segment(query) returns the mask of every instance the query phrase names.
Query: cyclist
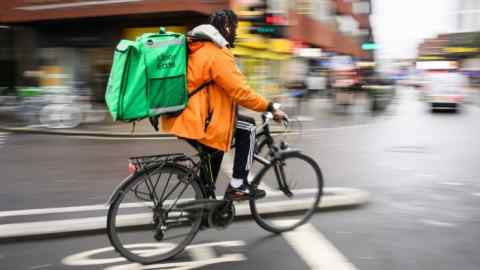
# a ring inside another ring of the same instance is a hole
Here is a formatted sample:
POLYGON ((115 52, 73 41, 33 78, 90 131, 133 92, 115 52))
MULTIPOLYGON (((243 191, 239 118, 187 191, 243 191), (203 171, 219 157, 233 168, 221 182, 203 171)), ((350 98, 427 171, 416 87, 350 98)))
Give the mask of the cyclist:
MULTIPOLYGON (((245 78, 237 67, 232 52, 228 49, 234 47, 238 20, 236 14, 230 10, 218 10, 209 17, 209 24, 197 26, 190 33, 187 75, 188 86, 190 92, 202 85, 206 86, 190 98, 187 107, 180 115, 162 118, 162 129, 186 140, 196 148, 200 147, 210 155, 210 165, 213 181, 217 178, 223 157, 223 153, 230 150, 232 139, 235 139, 235 152, 232 178, 225 193, 225 197, 235 200, 244 200, 251 197, 247 177, 253 161, 255 142, 255 122, 253 118, 237 114, 237 105, 259 112, 271 111, 276 121, 283 119, 286 115, 279 109, 278 105, 268 101, 263 97, 255 93, 247 84, 245 78)), ((255 198, 265 197, 265 190, 256 189, 255 198)))

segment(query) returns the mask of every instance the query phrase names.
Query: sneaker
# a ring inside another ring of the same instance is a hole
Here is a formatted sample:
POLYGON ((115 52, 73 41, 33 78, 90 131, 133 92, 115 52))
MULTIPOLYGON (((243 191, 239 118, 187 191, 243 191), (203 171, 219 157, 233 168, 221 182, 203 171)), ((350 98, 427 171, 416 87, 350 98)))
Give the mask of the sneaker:
POLYGON ((250 186, 244 184, 239 187, 235 188, 230 185, 228 187, 225 193, 224 199, 228 199, 238 201, 248 200, 252 198, 256 199, 260 199, 265 197, 266 196, 266 192, 264 190, 260 189, 250 190, 250 186))

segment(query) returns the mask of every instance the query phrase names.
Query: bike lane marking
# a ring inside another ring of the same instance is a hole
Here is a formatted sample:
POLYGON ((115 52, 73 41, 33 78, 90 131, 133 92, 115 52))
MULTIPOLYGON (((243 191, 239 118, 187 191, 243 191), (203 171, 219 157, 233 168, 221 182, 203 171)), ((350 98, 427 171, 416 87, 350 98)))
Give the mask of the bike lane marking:
MULTIPOLYGON (((339 250, 318 231, 315 228, 312 224, 308 223, 301 226, 292 231, 282 233, 282 235, 297 253, 305 262, 311 270, 324 270, 328 269, 343 270, 358 270, 339 250)), ((296 221, 290 220, 279 220, 275 222, 279 225, 285 225, 296 221)))
MULTIPOLYGON (((113 247, 108 247, 85 251, 67 256, 62 260, 62 264, 70 266, 86 266, 103 265, 102 270, 136 270, 159 269, 185 270, 205 267, 215 264, 238 262, 248 260, 244 254, 236 252, 230 248, 244 246, 247 244, 243 241, 225 241, 188 245, 184 251, 191 257, 191 260, 178 262, 173 261, 153 264, 149 265, 144 265, 129 262, 124 258, 114 253, 115 257, 108 257, 113 251, 113 247), (228 248, 226 254, 225 251, 217 253, 214 247, 224 247, 228 248), (107 257, 100 255, 105 253, 107 257), (116 265, 110 264, 121 263, 116 265)), ((308 223, 281 235, 292 248, 305 263, 310 270, 323 270, 327 269, 344 270, 358 270, 332 243, 330 243, 312 224, 308 223)), ((161 248, 168 243, 139 243, 128 246, 131 248, 136 248, 138 252, 151 252, 161 248)), ((284 225, 295 221, 289 220, 277 220, 278 225, 284 225)))
POLYGON ((0 147, 4 144, 8 137, 9 133, 4 133, 0 132, 0 147))
MULTIPOLYGON (((108 247, 85 251, 67 256, 62 260, 62 264, 70 266, 92 266, 103 265, 108 268, 101 268, 104 270, 132 270, 161 269, 182 270, 193 269, 221 263, 238 262, 248 260, 243 254, 233 251, 232 248, 245 246, 247 244, 243 241, 222 241, 220 242, 214 242, 198 244, 192 244, 186 247, 184 252, 191 257, 192 261, 172 262, 172 261, 147 265, 143 265, 136 263, 132 263, 115 253, 114 257, 109 257, 114 251, 114 247, 108 247), (228 248, 222 252, 216 253, 214 248, 228 248), (107 265, 117 263, 122 264, 111 266, 107 265)), ((128 248, 133 248, 136 253, 155 252, 155 248, 160 250, 169 243, 156 243, 141 243, 128 245, 128 248)))
MULTIPOLYGON (((353 204, 361 204, 367 202, 369 196, 367 192, 353 188, 335 187, 331 187, 329 188, 324 188, 324 196, 320 205, 321 207, 346 205, 353 204), (336 194, 329 196, 332 198, 327 198, 329 194, 336 194)), ((20 210, 0 211, 0 218, 10 217, 25 216, 50 214, 71 213, 79 212, 98 211, 108 210, 108 205, 102 204, 97 204, 95 205, 89 205, 65 207, 51 208, 24 209, 20 210)), ((122 208, 127 208, 144 207, 146 203, 125 203, 122 208)), ((297 194, 310 194, 314 192, 314 189, 301 189, 294 192, 297 194)), ((284 194, 281 191, 271 191, 268 197, 273 197, 284 194)), ((480 193, 474 193, 473 196, 480 196, 480 193)), ((223 198, 220 195, 218 199, 223 198)))
MULTIPOLYGON (((96 217, 42 221, 4 224, 0 225, 0 239, 5 238, 20 237, 38 235, 43 235, 63 233, 67 233, 105 229, 106 225, 106 216, 96 216, 96 217)), ((369 194, 363 191, 349 188, 329 188, 324 190, 324 195, 331 193, 335 195, 324 196, 318 206, 324 208, 353 205, 357 205, 367 203, 369 199, 369 194)), ((268 201, 262 202, 262 209, 269 213, 279 213, 304 209, 309 206, 310 199, 304 199, 300 198, 298 199, 275 201, 268 201)), ((142 224, 151 218, 151 215, 139 213, 137 214, 121 215, 122 226, 129 226, 142 224)), ((248 203, 238 203, 236 207, 237 216, 250 216, 250 209, 248 203)), ((308 194, 316 191, 314 190, 304 189, 306 190, 298 190, 298 193, 308 194)), ((41 210, 44 213, 51 213, 51 209, 36 209, 38 214, 41 210)), ((8 215, 17 214, 23 214, 26 212, 21 212, 13 213, 9 211, 8 215)), ((105 209, 104 204, 92 207, 105 209)), ((65 212, 64 209, 59 208, 58 211, 65 212)), ((271 198, 275 199, 275 194, 272 194, 271 198)), ((66 211, 73 212, 71 208, 66 211)), ((133 205, 130 207, 137 207, 133 205)), ((4 212, 3 216, 6 216, 4 212)))

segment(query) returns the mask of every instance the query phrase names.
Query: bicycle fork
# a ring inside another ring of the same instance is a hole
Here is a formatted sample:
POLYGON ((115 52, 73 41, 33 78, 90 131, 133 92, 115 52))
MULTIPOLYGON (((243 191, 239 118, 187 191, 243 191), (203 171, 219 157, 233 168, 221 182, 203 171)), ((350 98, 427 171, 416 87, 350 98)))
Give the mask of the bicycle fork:
POLYGON ((286 165, 284 161, 278 160, 274 162, 274 169, 277 180, 279 186, 279 190, 281 190, 286 196, 290 198, 294 195, 291 191, 289 186, 287 182, 286 183, 286 178, 284 169, 285 165, 286 165))

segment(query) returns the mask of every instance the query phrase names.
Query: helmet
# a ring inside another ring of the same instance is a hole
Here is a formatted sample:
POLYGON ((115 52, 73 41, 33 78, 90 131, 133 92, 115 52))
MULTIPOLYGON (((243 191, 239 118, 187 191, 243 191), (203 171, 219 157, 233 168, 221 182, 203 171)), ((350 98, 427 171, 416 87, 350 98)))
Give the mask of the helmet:
POLYGON ((229 46, 233 48, 234 46, 236 35, 236 31, 238 23, 238 19, 236 14, 232 10, 224 9, 223 10, 219 10, 213 13, 209 18, 209 24, 213 25, 220 33, 229 43, 229 46))

